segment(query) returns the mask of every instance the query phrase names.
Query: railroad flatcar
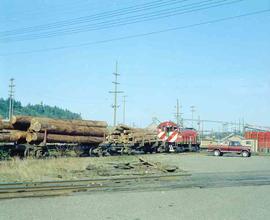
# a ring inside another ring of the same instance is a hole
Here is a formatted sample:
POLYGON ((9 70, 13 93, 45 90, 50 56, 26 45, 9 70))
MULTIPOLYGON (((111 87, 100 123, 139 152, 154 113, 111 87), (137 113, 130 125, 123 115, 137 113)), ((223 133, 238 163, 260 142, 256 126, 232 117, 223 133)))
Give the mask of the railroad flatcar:
POLYGON ((140 132, 145 133, 138 137, 133 135, 131 130, 123 130, 126 128, 118 128, 117 133, 121 133, 117 135, 108 136, 107 140, 104 143, 100 144, 98 148, 91 148, 89 152, 90 155, 96 155, 100 156, 105 155, 124 154, 145 153, 151 153, 174 152, 195 151, 199 151, 200 147, 198 140, 198 134, 196 130, 192 129, 180 129, 175 123, 170 121, 167 121, 159 124, 154 132, 149 135, 149 131, 145 130, 140 132), (128 135, 125 133, 129 133, 128 135))

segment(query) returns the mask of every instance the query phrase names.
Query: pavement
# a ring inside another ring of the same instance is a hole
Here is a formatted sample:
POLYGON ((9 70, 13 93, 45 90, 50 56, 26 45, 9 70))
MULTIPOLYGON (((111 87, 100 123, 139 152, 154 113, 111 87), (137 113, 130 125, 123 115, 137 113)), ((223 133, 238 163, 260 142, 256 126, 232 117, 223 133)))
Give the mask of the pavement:
POLYGON ((255 156, 250 158, 245 158, 233 156, 219 157, 215 157, 202 154, 184 154, 158 155, 147 156, 154 161, 158 160, 165 163, 175 164, 192 175, 189 177, 185 177, 177 183, 166 187, 149 188, 143 190, 104 192, 81 194, 77 194, 73 196, 3 200, 0 201, 0 219, 20 219, 24 220, 37 219, 96 219, 107 220, 111 219, 118 220, 154 220, 204 219, 211 220, 222 219, 226 220, 241 219, 270 219, 270 157, 255 156))

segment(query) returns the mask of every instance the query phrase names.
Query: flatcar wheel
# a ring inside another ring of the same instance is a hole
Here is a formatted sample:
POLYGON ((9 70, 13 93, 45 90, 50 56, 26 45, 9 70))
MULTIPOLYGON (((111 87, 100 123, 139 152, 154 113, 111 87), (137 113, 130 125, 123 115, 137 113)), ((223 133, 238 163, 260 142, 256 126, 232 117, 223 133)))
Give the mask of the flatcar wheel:
POLYGON ((41 158, 42 156, 42 150, 36 150, 35 153, 35 157, 37 158, 41 158))
POLYGON ((124 155, 125 151, 124 152, 124 148, 121 148, 120 153, 120 155, 124 155))
POLYGON ((111 156, 111 155, 108 151, 107 149, 104 153, 104 156, 111 156))
POLYGON ((126 154, 131 155, 132 153, 132 152, 131 148, 126 148, 125 150, 126 154))
POLYGON ((103 152, 102 149, 98 149, 97 152, 98 157, 102 157, 103 156, 103 152))
POLYGON ((82 153, 83 152, 79 149, 75 147, 74 150, 75 153, 77 157, 80 157, 82 153))
POLYGON ((89 150, 89 156, 92 157, 96 156, 97 155, 93 152, 94 150, 95 149, 91 148, 89 150))
POLYGON ((24 151, 24 158, 30 157, 31 155, 31 149, 27 147, 26 148, 24 151))

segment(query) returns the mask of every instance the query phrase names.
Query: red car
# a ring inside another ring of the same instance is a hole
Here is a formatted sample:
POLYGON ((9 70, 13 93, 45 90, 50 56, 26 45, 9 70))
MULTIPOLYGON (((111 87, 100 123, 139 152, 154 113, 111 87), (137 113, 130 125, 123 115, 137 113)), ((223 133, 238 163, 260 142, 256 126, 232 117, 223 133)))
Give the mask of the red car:
POLYGON ((233 153, 240 154, 244 157, 250 157, 251 155, 251 149, 247 147, 241 145, 240 142, 236 141, 230 141, 228 145, 221 144, 219 145, 212 145, 208 146, 207 152, 213 152, 215 156, 221 156, 225 153, 233 153))

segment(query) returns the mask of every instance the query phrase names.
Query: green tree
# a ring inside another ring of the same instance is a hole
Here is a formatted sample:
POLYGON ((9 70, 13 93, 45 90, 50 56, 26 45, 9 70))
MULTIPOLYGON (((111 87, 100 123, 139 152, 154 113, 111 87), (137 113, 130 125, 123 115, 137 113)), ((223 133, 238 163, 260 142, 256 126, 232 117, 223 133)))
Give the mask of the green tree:
MULTIPOLYGON (((14 101, 14 115, 18 115, 41 116, 46 117, 64 119, 81 119, 81 118, 80 114, 76 113, 74 113, 66 109, 62 109, 56 106, 53 107, 48 105, 44 105, 43 103, 39 104, 31 105, 33 104, 27 104, 26 106, 22 106, 21 102, 19 101, 14 101)), ((8 116, 9 103, 9 99, 6 99, 0 98, 0 116, 3 118, 7 118, 8 116)))

